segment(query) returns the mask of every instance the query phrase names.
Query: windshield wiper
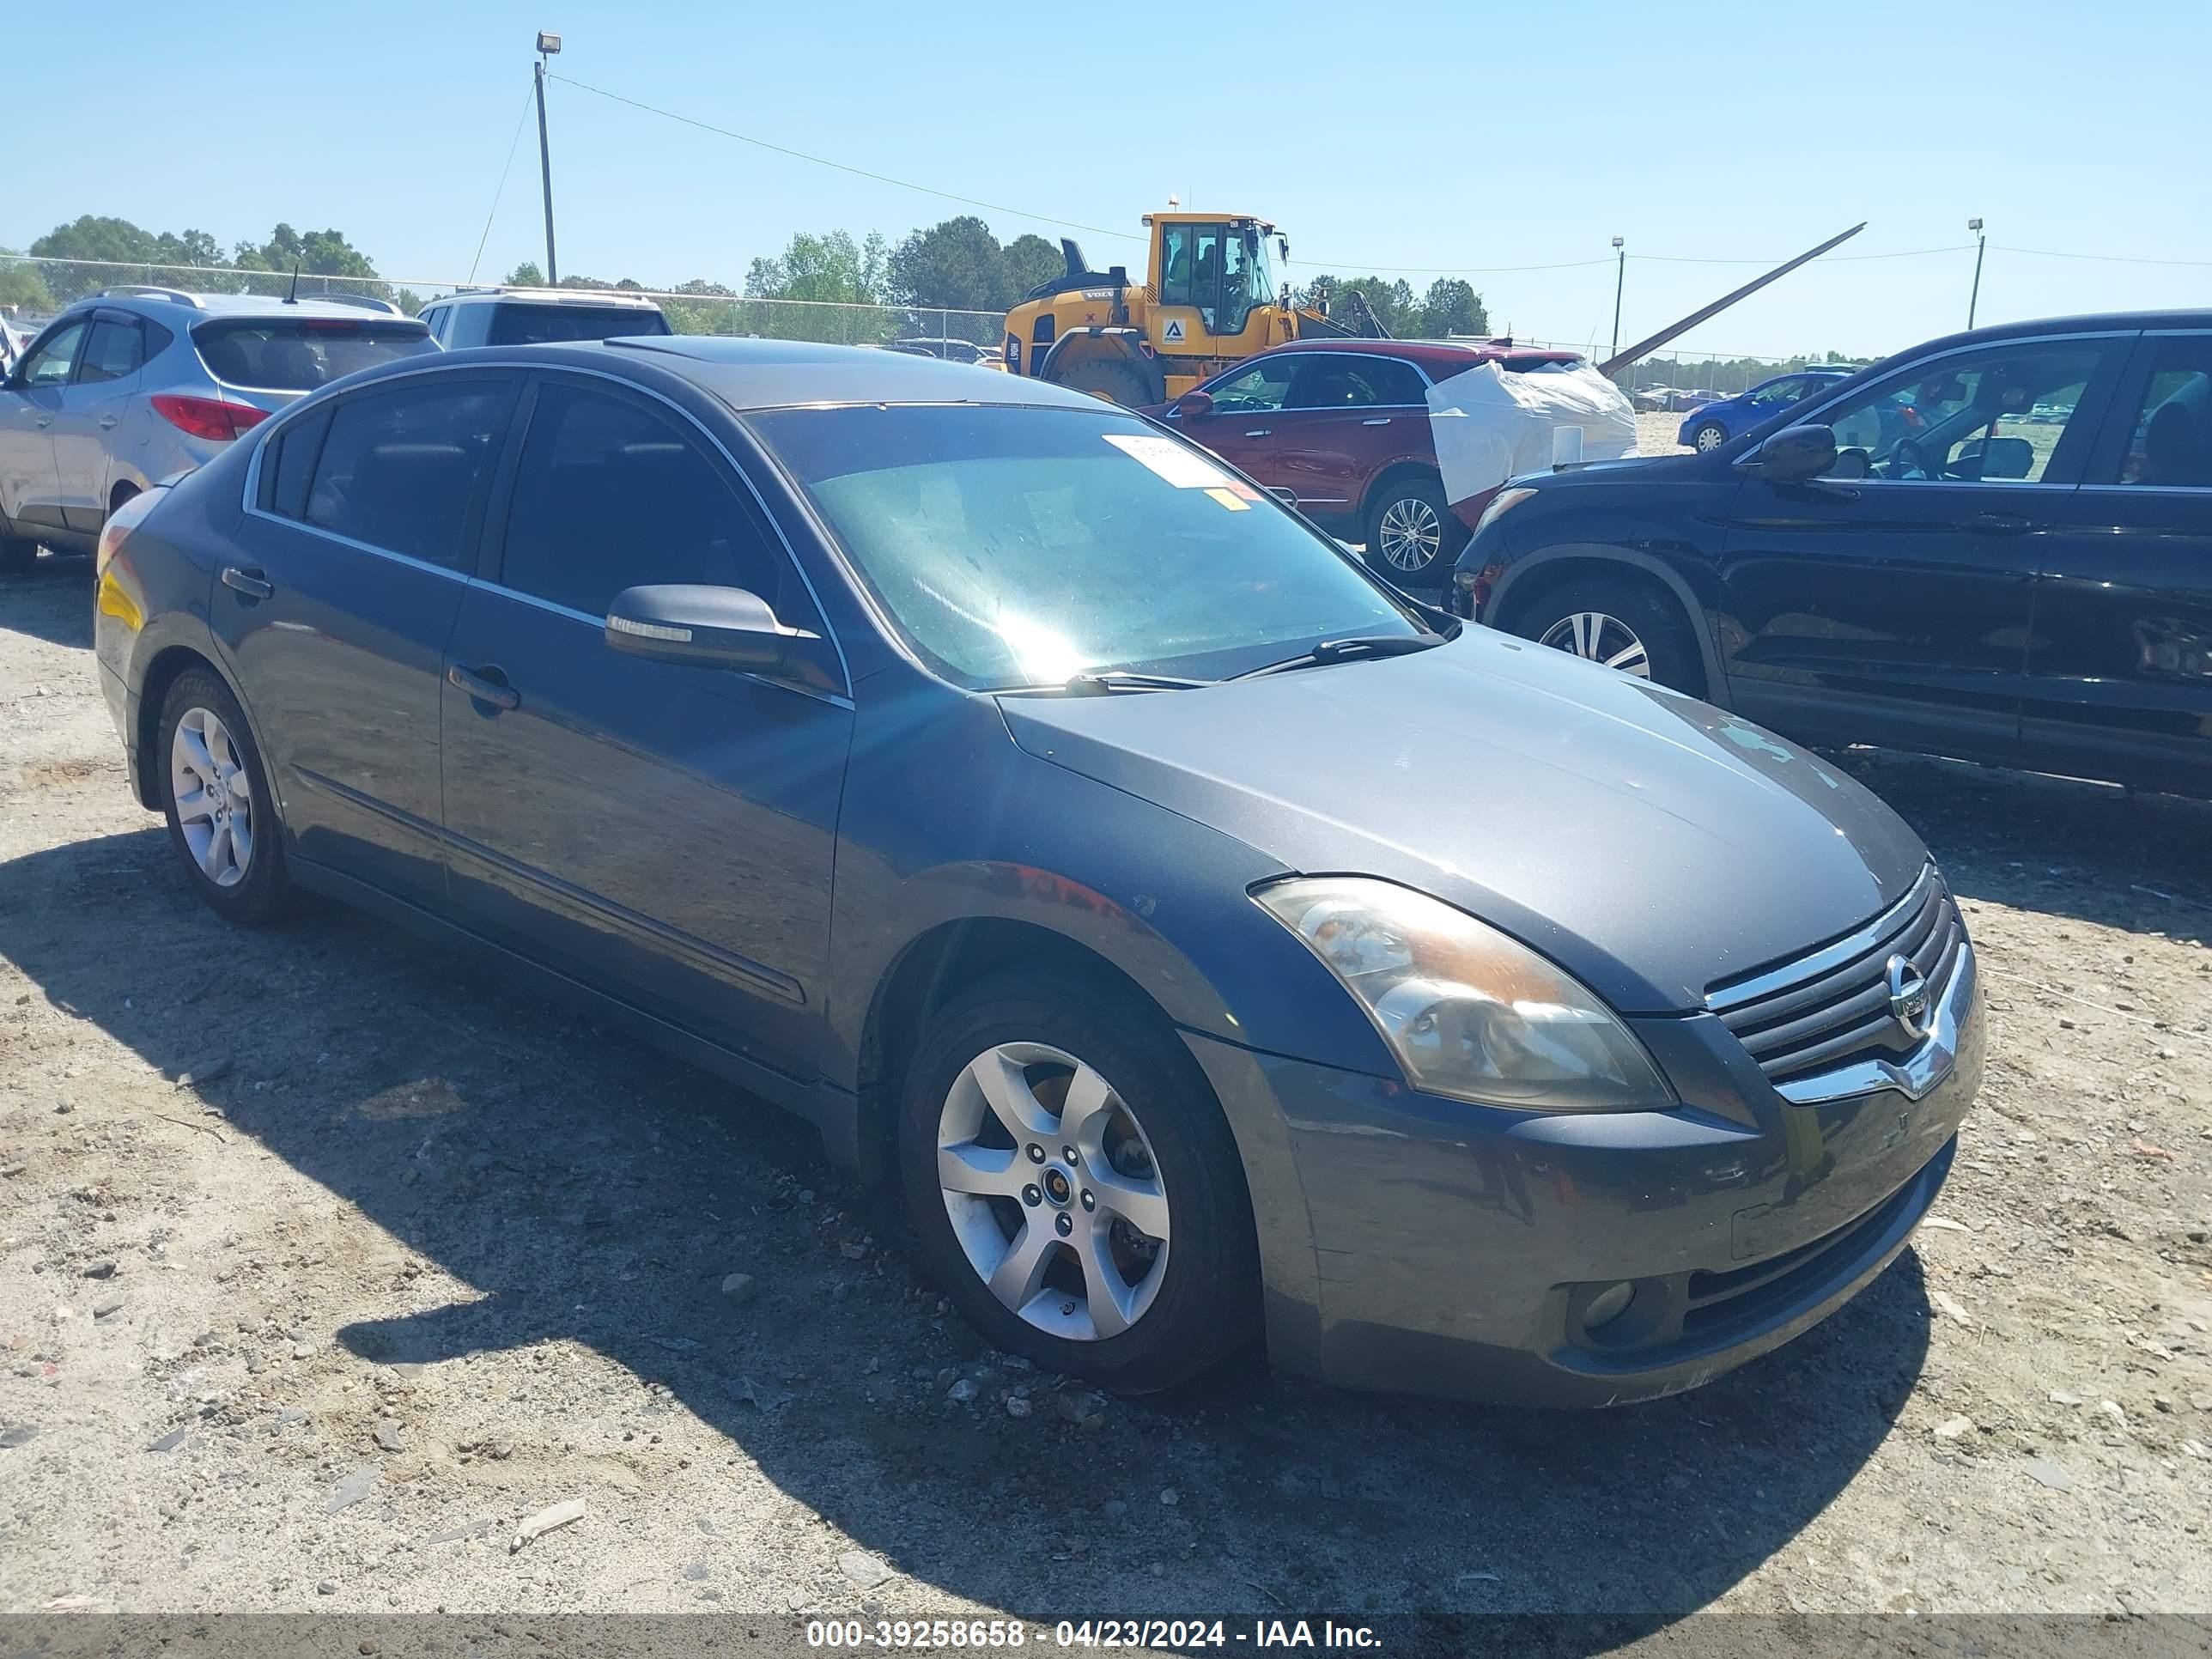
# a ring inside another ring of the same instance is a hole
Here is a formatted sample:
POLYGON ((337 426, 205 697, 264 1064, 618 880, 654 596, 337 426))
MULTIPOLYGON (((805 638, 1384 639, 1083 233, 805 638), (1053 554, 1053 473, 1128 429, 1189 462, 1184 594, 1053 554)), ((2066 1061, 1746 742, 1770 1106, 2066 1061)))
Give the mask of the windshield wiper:
POLYGON ((1064 681, 1040 683, 1000 688, 1000 695, 1059 692, 1079 696, 1108 695, 1123 692, 1196 689, 1218 684, 1212 680, 1122 671, 1080 672, 1064 681))
POLYGON ((1442 635, 1356 636, 1322 641, 1307 652, 1230 677, 1238 680, 1351 659, 1410 654, 1443 642, 1442 635))

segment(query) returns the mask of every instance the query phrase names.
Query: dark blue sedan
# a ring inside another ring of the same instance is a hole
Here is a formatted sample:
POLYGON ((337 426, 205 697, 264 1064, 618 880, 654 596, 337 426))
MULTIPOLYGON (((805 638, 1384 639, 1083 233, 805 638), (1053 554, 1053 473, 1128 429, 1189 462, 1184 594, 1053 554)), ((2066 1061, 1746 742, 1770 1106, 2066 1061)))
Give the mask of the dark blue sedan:
POLYGON ((140 802, 165 816, 179 873, 226 921, 262 922, 307 888, 498 959, 505 978, 570 1000, 813 1121, 831 1156, 905 1204, 925 1267, 990 1343, 1127 1391, 1173 1385, 1261 1334, 1280 1365, 1354 1384, 1601 1404, 1690 1388, 1791 1338, 1852 1297, 1897 1255, 1942 1183, 1981 1066, 1974 961, 1956 908, 1913 833, 1845 775, 1699 702, 1415 605, 1246 479, 1138 415, 1044 383, 892 352, 679 337, 444 353, 351 377, 283 411, 204 469, 112 517, 99 556, 97 660, 140 802))
POLYGON ((1769 379, 1740 395, 1698 406, 1683 422, 1677 434, 1679 443, 1699 451, 1710 451, 1778 416, 1808 398, 1840 384, 1856 371, 1852 368, 1811 368, 1769 379))

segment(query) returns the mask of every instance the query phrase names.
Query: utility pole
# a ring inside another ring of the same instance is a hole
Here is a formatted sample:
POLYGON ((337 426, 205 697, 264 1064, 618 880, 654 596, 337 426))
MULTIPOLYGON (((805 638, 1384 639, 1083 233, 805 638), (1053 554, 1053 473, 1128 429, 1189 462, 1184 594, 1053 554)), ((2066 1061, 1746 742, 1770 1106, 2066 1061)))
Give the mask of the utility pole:
POLYGON ((549 285, 558 286, 557 262, 555 249, 554 215, 550 172, 550 155, 545 106, 545 85, 548 58, 562 51, 562 36, 541 30, 537 35, 538 59, 535 68, 535 86, 540 147, 546 250, 546 276, 549 285))
POLYGON ((1623 237, 1615 234, 1611 240, 1611 245, 1617 253, 1616 303, 1609 356, 1618 356, 1622 293, 1625 283, 1625 245, 1623 237))
POLYGON ((1968 328, 1973 328, 1978 297, 1978 287, 1986 242, 1983 218, 1974 217, 1967 221, 1967 228, 1978 235, 1977 257, 1972 292, 1970 297, 1968 328))

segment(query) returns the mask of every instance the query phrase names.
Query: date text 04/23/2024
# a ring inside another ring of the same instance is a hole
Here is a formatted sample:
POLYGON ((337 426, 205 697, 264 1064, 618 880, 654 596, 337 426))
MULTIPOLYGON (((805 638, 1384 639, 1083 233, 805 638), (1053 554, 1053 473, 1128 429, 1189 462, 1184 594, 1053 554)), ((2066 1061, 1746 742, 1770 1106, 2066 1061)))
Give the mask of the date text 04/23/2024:
POLYGON ((1225 1620, 1104 1619, 1061 1621, 1033 1630, 1021 1620, 812 1620, 805 1627, 808 1645, 815 1648, 931 1650, 1053 1645, 1063 1649, 1180 1651, 1208 1648, 1379 1650, 1382 1644, 1372 1627, 1329 1620, 1263 1619, 1242 1626, 1225 1620))

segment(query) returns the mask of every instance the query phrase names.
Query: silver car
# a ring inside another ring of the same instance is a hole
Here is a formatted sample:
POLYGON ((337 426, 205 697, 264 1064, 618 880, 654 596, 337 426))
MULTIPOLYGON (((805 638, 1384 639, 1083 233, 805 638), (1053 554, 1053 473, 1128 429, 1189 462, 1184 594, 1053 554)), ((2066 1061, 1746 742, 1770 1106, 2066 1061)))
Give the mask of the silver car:
POLYGON ((111 288, 68 307, 31 342, 0 384, 0 573, 27 570, 40 543, 58 550, 90 551, 109 513, 149 485, 207 462, 253 424, 308 392, 373 363, 439 349, 426 327, 385 302, 193 295, 164 288, 111 288))

